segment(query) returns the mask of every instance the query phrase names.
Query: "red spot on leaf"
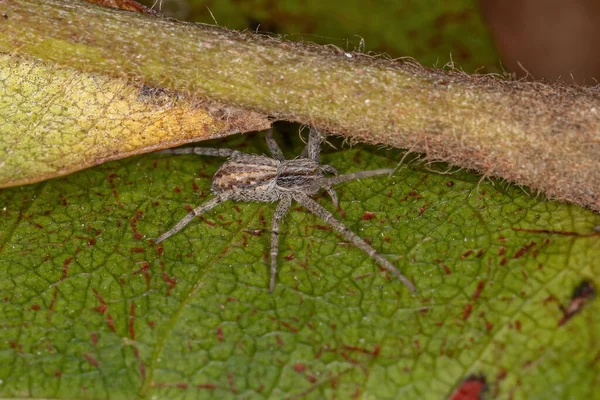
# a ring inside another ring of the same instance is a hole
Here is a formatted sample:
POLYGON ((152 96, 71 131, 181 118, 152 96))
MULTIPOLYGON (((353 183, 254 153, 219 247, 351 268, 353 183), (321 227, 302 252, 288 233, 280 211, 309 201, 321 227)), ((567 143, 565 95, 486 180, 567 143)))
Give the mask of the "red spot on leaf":
POLYGON ((134 239, 137 240, 142 239, 143 235, 137 231, 136 223, 137 224, 143 214, 143 212, 141 211, 137 211, 136 215, 130 219, 129 223, 134 235, 134 239))
POLYGON ((503 236, 499 236, 498 239, 500 242, 504 242, 505 241, 505 237, 503 236))
POLYGON ((503 266, 506 264, 507 260, 504 256, 500 261, 500 265, 503 266))
POLYGON ((488 332, 493 330, 494 325, 488 321, 485 321, 486 330, 488 331, 488 332))
POLYGON ((64 280, 66 277, 68 272, 69 266, 69 265, 74 258, 75 257, 69 257, 63 262, 63 266, 61 280, 64 280))
POLYGON ((300 373, 305 371, 306 369, 306 365, 302 363, 295 363, 293 367, 296 372, 300 373))
POLYGON ((230 389, 232 393, 237 394, 237 389, 236 389, 234 380, 233 375, 232 373, 228 373, 227 378, 229 383, 230 389))
POLYGON ((113 318, 112 317, 110 314, 107 314, 106 322, 108 326, 111 330, 111 331, 116 332, 116 330, 113 318))
POLYGON ((466 258, 473 253, 473 250, 469 249, 471 250, 468 250, 464 253, 461 255, 461 259, 465 259, 466 258))
POLYGON ((282 321, 281 324, 285 327, 291 331, 295 333, 298 333, 298 328, 297 328, 290 324, 284 321, 282 321))
POLYGON ((520 320, 516 320, 515 322, 515 326, 516 330, 520 332, 521 330, 521 322, 520 320))
POLYGON ((97 332, 92 332, 90 336, 91 336, 91 340, 93 345, 95 346, 98 342, 98 336, 97 332))
POLYGON ((96 311, 103 314, 105 313, 107 309, 107 305, 105 301, 100 295, 96 289, 93 289, 94 294, 101 304, 101 305, 93 309, 96 311))
POLYGON ((361 217, 362 220, 370 220, 375 218, 376 216, 377 215, 373 212, 365 212, 361 217))
POLYGON ((150 267, 150 265, 148 262, 144 261, 145 262, 137 263, 141 265, 140 269, 133 272, 132 271, 132 275, 136 275, 140 274, 140 273, 144 275, 146 283, 148 286, 150 283, 151 278, 148 271, 150 267))
POLYGON ((61 377, 63 373, 62 371, 58 370, 57 369, 54 373, 55 377, 61 377))
POLYGON ((504 255, 506 252, 506 248, 502 246, 501 246, 498 251, 498 255, 504 255))
POLYGON ((50 314, 50 318, 51 320, 52 316, 57 299, 58 293, 58 287, 55 287, 53 293, 53 297, 50 303, 49 308, 50 314))
POLYGON ((145 250, 143 248, 135 247, 136 248, 131 248, 130 251, 132 253, 144 253, 145 250))
POLYGON ((146 370, 145 363, 142 361, 141 361, 139 366, 140 374, 142 378, 142 380, 145 380, 146 378, 146 370))
POLYGON ((84 358, 92 365, 97 368, 99 367, 99 363, 96 359, 95 357, 90 354, 86 353, 83 353, 84 358))
POLYGON ((217 389, 218 386, 215 384, 209 383, 205 383, 207 384, 200 384, 196 385, 196 388, 201 389, 217 389))
POLYGON ((277 341, 279 346, 283 347, 284 346, 284 342, 282 338, 279 334, 276 335, 276 339, 277 341))
POLYGON ((561 310, 563 311, 563 316, 558 323, 559 327, 563 325, 582 310, 587 303, 592 300, 595 296, 595 288, 592 282, 585 280, 578 285, 574 290, 570 304, 565 308, 561 306, 561 310))
POLYGON ((533 241, 528 244, 522 247, 515 253, 514 258, 515 259, 517 259, 524 255, 524 254, 534 246, 536 245, 536 242, 533 241))
POLYGON ((471 314, 472 312, 473 307, 472 304, 467 304, 464 309, 462 318, 463 320, 467 320, 471 314))
POLYGON ((217 338, 219 342, 223 342, 224 338, 224 336, 223 331, 221 325, 217 326, 216 331, 217 338))
POLYGON ((162 277, 164 282, 168 285, 167 292, 167 296, 169 296, 171 292, 172 289, 176 286, 177 280, 168 276, 165 269, 165 264, 162 262, 160 262, 162 273, 162 277))
POLYGON ((374 357, 375 357, 379 356, 380 352, 380 346, 376 345, 373 350, 369 350, 361 347, 353 346, 343 345, 343 348, 350 351, 357 352, 370 355, 374 357))
POLYGON ((36 303, 31 306, 31 310, 36 311, 40 310, 41 307, 36 303))
POLYGON ((113 195, 117 204, 121 207, 122 207, 122 205, 119 199, 115 184, 114 183, 116 177, 117 179, 117 174, 113 173, 107 176, 108 180, 110 187, 111 185, 113 195))
POLYGON ((472 296, 473 301, 474 300, 478 299, 481 293, 485 286, 485 280, 480 280, 482 281, 479 281, 476 289, 472 296))
POLYGON ((452 394, 450 397, 450 400, 479 400, 483 399, 484 392, 486 391, 486 379, 482 376, 472 376, 464 380, 460 385, 452 394))

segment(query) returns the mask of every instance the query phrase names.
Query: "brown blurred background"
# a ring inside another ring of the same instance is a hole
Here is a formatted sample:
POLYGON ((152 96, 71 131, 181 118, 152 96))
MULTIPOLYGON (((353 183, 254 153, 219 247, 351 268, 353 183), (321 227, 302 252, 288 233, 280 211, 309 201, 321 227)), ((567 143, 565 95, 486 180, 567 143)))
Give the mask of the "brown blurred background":
POLYGON ((482 12, 487 21, 499 52, 506 67, 520 76, 525 76, 527 70, 535 79, 560 80, 568 83, 595 84, 600 77, 600 1, 596 0, 480 0, 482 12))

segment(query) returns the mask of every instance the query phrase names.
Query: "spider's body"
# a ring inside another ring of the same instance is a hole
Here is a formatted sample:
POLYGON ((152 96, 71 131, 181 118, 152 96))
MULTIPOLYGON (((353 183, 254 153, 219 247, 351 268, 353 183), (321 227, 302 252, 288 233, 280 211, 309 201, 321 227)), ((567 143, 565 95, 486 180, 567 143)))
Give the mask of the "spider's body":
POLYGON ((238 201, 279 202, 272 220, 271 245, 271 268, 270 291, 274 291, 277 266, 279 227, 282 218, 287 214, 293 199, 321 218, 333 228, 347 238, 351 243, 374 259, 386 270, 392 273, 415 293, 415 286, 405 277, 386 259, 379 254, 368 244, 333 217, 333 215, 310 197, 323 189, 330 195, 336 208, 338 204, 337 195, 331 186, 345 181, 392 173, 392 169, 384 169, 359 172, 331 177, 327 177, 325 173, 338 174, 334 167, 319 164, 321 137, 315 129, 311 129, 307 146, 305 150, 306 156, 287 161, 274 139, 270 130, 267 135, 267 141, 273 157, 246 154, 236 150, 208 148, 187 148, 161 151, 161 153, 178 154, 188 154, 193 153, 202 155, 230 157, 216 172, 211 187, 215 197, 196 208, 169 230, 156 239, 157 244, 181 230, 196 217, 213 208, 222 202, 229 200, 238 201))
POLYGON ((231 193, 230 199, 236 201, 249 201, 272 202, 278 201, 285 192, 300 191, 309 195, 314 195, 322 188, 320 184, 324 176, 321 165, 314 161, 304 158, 289 160, 277 160, 269 157, 245 154, 242 156, 234 155, 218 169, 214 176, 211 191, 216 195, 231 193))

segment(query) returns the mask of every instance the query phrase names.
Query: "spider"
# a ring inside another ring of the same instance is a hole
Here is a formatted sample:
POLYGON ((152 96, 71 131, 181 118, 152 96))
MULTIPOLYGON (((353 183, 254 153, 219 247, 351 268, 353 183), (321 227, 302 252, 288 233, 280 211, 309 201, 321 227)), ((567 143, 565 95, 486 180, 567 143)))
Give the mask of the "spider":
POLYGON ((194 209, 172 228, 158 237, 154 242, 158 244, 180 231, 196 217, 210 210, 219 204, 228 200, 237 201, 249 201, 270 203, 279 201, 272 219, 270 260, 271 262, 269 291, 273 294, 276 277, 280 223, 289 210, 293 199, 308 210, 323 220, 353 244, 372 258, 382 267, 393 274, 415 294, 417 288, 396 267, 362 239, 334 217, 331 213, 310 197, 323 189, 329 194, 335 207, 338 208, 338 198, 332 186, 346 181, 392 173, 394 169, 380 169, 339 175, 333 166, 319 164, 320 149, 322 138, 316 129, 311 128, 307 145, 299 158, 287 160, 272 135, 272 129, 267 131, 266 141, 273 158, 261 155, 248 154, 231 149, 195 147, 163 150, 156 153, 169 154, 194 154, 208 156, 230 157, 217 171, 212 181, 211 190, 215 197, 194 209), (327 178, 326 173, 335 175, 327 178))

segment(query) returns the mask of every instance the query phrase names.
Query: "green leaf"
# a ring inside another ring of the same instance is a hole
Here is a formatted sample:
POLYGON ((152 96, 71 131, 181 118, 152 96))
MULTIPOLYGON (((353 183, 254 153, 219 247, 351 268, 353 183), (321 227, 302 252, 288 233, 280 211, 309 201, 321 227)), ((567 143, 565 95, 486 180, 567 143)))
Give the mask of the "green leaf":
POLYGON ((108 161, 164 148, 250 130, 265 129, 271 125, 266 118, 255 113, 233 107, 219 107, 189 96, 120 79, 87 73, 10 54, 0 54, 0 133, 3 145, 0 149, 0 187, 22 185, 64 175, 108 161))
MULTIPOLYGON (((0 395, 6 397, 99 398, 351 398, 446 398, 468 377, 484 376, 491 396, 522 398, 591 398, 598 375, 600 319, 598 305, 587 296, 571 302, 574 289, 585 280, 598 287, 600 236, 593 228, 600 224, 600 217, 583 208, 533 197, 518 188, 461 171, 441 175, 445 167, 411 164, 390 178, 380 177, 338 185, 341 211, 335 211, 325 195, 316 199, 390 260, 418 286, 417 297, 315 217, 295 205, 282 226, 277 287, 273 296, 268 293, 268 258, 270 221, 274 204, 224 203, 157 247, 150 241, 171 227, 193 207, 209 199, 210 179, 223 160, 217 158, 150 154, 112 162, 64 177, 33 185, 0 191, 0 395)), ((397 166, 403 153, 360 146, 340 150, 327 149, 322 160, 343 172, 397 166)), ((250 135, 210 144, 267 154, 263 135, 250 135)), ((300 153, 303 145, 294 134, 283 136, 284 151, 289 158, 300 153)))

